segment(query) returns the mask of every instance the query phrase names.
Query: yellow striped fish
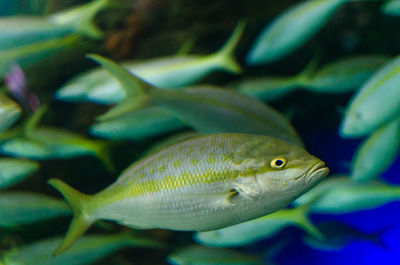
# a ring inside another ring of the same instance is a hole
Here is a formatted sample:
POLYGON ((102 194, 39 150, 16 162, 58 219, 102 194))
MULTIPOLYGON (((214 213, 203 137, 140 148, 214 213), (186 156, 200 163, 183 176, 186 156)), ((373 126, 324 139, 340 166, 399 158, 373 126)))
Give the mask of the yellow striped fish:
POLYGON ((159 228, 188 231, 208 231, 236 224, 271 213, 285 207, 300 195, 316 185, 329 171, 324 162, 306 152, 304 149, 273 137, 233 133, 200 136, 191 138, 173 145, 140 160, 124 171, 115 183, 96 194, 91 196, 80 193, 58 179, 51 179, 48 183, 61 192, 70 205, 75 215, 65 239, 55 254, 63 252, 98 219, 112 220, 131 227, 141 229, 159 228))

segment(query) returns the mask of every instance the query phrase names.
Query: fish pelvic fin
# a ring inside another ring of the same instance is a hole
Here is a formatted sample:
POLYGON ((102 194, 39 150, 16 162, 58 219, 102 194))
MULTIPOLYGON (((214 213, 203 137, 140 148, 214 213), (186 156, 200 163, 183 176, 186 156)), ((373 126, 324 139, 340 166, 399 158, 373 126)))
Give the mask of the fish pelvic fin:
POLYGON ((213 59, 217 61, 217 65, 224 70, 235 74, 239 74, 243 71, 235 56, 235 50, 243 34, 246 24, 246 20, 242 18, 237 24, 233 32, 228 40, 219 51, 212 55, 211 55, 213 59))
POLYGON ((47 183, 59 191, 63 196, 71 208, 73 212, 74 216, 70 225, 67 233, 63 241, 55 251, 52 255, 56 256, 63 253, 92 225, 95 220, 92 218, 90 216, 85 208, 86 203, 90 197, 90 196, 81 193, 68 185, 62 181, 58 179, 50 179, 47 183))
POLYGON ((150 96, 151 92, 158 89, 130 72, 128 70, 111 60, 101 56, 92 54, 89 54, 88 57, 98 63, 103 68, 116 78, 126 93, 126 98, 121 102, 104 114, 97 117, 97 120, 101 121, 113 119, 130 113, 136 110, 147 106, 151 103, 150 96))

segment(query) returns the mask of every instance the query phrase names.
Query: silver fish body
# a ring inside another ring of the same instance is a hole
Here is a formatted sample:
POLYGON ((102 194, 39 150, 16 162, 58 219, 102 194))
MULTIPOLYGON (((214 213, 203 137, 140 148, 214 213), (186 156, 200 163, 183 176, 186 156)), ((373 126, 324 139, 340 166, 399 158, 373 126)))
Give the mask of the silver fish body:
POLYGON ((302 148, 273 137, 244 134, 218 134, 195 137, 170 146, 135 163, 122 174, 116 182, 93 196, 85 195, 75 190, 60 180, 52 179, 49 183, 63 194, 73 210, 75 215, 65 240, 55 254, 63 253, 94 221, 100 219, 112 220, 131 227, 142 229, 159 228, 188 231, 204 231, 217 229, 259 217, 286 207, 290 202, 315 185, 328 173, 325 163, 308 153, 302 148))
POLYGON ((303 184, 296 181, 273 179, 264 179, 264 174, 268 174, 269 159, 265 159, 266 151, 274 153, 274 149, 284 149, 283 154, 303 153, 299 161, 305 164, 313 160, 314 164, 321 166, 319 160, 306 154, 303 149, 295 148, 284 142, 274 138, 259 136, 233 135, 198 137, 174 146, 145 159, 126 170, 117 182, 96 196, 109 199, 101 207, 97 207, 100 199, 94 199, 93 214, 97 219, 110 219, 119 221, 126 225, 142 228, 164 228, 176 230, 193 230, 202 231, 216 229, 249 220, 275 211, 286 206, 306 189, 310 188, 308 178, 303 184), (130 208, 129 212, 121 211, 130 208))

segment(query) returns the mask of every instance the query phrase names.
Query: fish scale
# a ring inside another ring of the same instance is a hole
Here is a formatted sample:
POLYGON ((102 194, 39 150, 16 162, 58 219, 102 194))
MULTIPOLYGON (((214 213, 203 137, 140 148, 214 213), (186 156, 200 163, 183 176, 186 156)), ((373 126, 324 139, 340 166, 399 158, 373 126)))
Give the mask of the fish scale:
POLYGON ((80 193, 59 180, 53 179, 48 182, 61 192, 73 210, 75 215, 66 238, 55 254, 63 253, 94 221, 101 219, 112 220, 130 227, 142 229, 160 228, 185 231, 208 231, 236 224, 268 214, 283 208, 300 195, 318 183, 329 172, 322 161, 308 153, 302 148, 273 137, 247 134, 226 133, 211 135, 197 136, 165 148, 140 160, 124 171, 116 182, 93 196, 80 193), (278 166, 272 163, 277 159, 281 161, 278 166))

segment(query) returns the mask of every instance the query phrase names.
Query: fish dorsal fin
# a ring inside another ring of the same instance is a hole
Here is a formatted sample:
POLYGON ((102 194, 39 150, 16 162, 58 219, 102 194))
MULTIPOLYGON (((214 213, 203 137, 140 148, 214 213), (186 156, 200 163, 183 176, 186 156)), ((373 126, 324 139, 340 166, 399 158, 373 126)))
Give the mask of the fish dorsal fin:
POLYGON ((147 93, 156 88, 150 84, 146 82, 115 62, 109 59, 99 55, 93 54, 88 54, 87 57, 93 60, 99 64, 113 76, 119 82, 126 93, 128 97, 134 97, 141 96, 147 93))
POLYGON ((307 86, 310 81, 316 73, 317 71, 317 69, 320 64, 322 56, 322 52, 321 51, 317 51, 311 59, 306 66, 297 76, 297 81, 299 85, 307 86))
POLYGON ((191 51, 195 44, 198 38, 197 36, 192 36, 184 42, 181 47, 177 52, 176 55, 181 56, 188 55, 191 51))
POLYGON ((105 113, 97 117, 96 118, 97 121, 105 121, 120 117, 147 106, 150 104, 150 98, 148 97, 142 97, 138 98, 127 98, 105 113))
POLYGON ((149 94, 150 92, 158 89, 130 72, 123 67, 111 60, 101 56, 92 54, 89 54, 88 57, 93 60, 99 64, 112 75, 117 79, 126 93, 126 98, 120 103, 106 113, 97 118, 100 120, 107 120, 121 116, 129 113, 135 110, 148 105, 150 102, 150 98, 149 94))

